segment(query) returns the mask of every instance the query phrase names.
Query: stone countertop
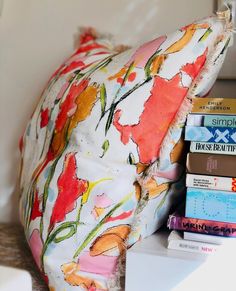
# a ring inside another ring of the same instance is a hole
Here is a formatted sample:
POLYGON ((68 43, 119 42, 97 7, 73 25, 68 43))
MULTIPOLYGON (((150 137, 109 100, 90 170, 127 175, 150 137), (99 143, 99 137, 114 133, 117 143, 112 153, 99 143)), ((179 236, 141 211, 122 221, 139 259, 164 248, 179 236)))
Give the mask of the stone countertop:
POLYGON ((41 277, 36 265, 34 261, 24 236, 24 232, 23 228, 19 225, 15 224, 0 224, 0 265, 22 269, 29 271, 32 277, 33 291, 49 291, 46 285, 41 277))

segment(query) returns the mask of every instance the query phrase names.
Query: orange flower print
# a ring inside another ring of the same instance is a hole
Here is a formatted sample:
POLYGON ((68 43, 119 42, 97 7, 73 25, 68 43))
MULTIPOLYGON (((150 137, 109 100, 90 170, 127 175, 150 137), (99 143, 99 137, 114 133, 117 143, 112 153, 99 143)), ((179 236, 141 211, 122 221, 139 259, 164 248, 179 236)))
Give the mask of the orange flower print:
POLYGON ((120 225, 113 227, 109 228, 101 235, 95 240, 90 248, 90 254, 91 256, 95 256, 103 254, 107 254, 114 250, 115 251, 119 250, 119 253, 123 253, 126 248, 125 241, 131 229, 129 225, 120 225))
POLYGON ((64 278, 66 282, 70 285, 75 286, 79 286, 83 288, 84 290, 89 291, 107 291, 107 288, 104 288, 98 281, 88 277, 79 274, 80 268, 79 264, 75 263, 76 262, 72 262, 70 263, 62 264, 61 269, 64 274, 64 278))

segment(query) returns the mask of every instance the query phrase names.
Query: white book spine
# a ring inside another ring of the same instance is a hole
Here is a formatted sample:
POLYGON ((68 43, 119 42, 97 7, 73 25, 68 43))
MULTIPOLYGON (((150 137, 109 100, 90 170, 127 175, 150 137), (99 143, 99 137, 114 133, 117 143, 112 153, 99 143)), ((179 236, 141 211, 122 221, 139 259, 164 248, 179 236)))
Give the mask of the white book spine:
POLYGON ((201 242, 210 243, 219 245, 223 244, 225 240, 229 240, 233 238, 223 237, 222 237, 211 235, 198 233, 188 232, 184 232, 183 236, 184 240, 196 241, 201 242))
POLYGON ((213 154, 230 155, 236 155, 236 144, 224 144, 220 143, 202 142, 196 142, 192 141, 190 145, 190 152, 209 153, 213 154))
POLYGON ((206 254, 211 254, 215 253, 218 249, 219 245, 215 245, 213 244, 187 240, 181 238, 179 239, 168 240, 168 249, 180 250, 190 252, 206 254))
POLYGON ((187 118, 187 125, 196 126, 201 126, 203 125, 203 121, 204 119, 203 115, 195 114, 189 114, 187 118))
POLYGON ((186 186, 189 187, 207 189, 217 190, 228 191, 236 192, 236 178, 232 178, 215 176, 198 175, 194 174, 187 174, 186 177, 186 186))

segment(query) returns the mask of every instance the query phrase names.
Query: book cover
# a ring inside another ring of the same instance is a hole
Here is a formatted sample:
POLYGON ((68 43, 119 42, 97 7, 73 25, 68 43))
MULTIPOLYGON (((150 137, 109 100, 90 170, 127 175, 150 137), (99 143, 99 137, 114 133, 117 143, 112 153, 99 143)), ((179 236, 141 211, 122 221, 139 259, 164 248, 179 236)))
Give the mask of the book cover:
POLYGON ((223 177, 215 176, 198 175, 192 174, 187 174, 186 177, 186 186, 189 187, 198 188, 209 189, 227 191, 231 191, 236 192, 236 178, 223 177))
POLYGON ((178 230, 198 233, 207 234, 225 237, 235 237, 236 239, 236 223, 229 223, 225 222, 208 220, 193 218, 186 217, 181 214, 180 215, 177 211, 169 216, 167 223, 167 227, 170 229, 174 230, 178 230))
POLYGON ((194 241, 183 239, 182 235, 177 231, 173 229, 168 237, 168 241, 167 248, 170 249, 180 250, 190 252, 201 253, 206 254, 210 254, 215 253, 220 246, 220 245, 213 244, 195 241, 194 241))
POLYGON ((197 174, 209 175, 213 176, 234 177, 236 177, 236 156, 211 154, 201 153, 188 153, 187 157, 186 166, 188 173, 197 174))
POLYGON ((229 144, 227 143, 235 144, 236 142, 236 128, 224 127, 200 127, 188 125, 185 128, 185 140, 190 141, 207 142, 220 143, 224 143, 229 144))
POLYGON ((184 231, 183 234, 183 238, 187 240, 202 242, 210 243, 220 245, 231 242, 228 240, 234 240, 234 243, 236 243, 236 239, 234 238, 228 237, 224 237, 212 235, 206 234, 197 233, 184 231))
POLYGON ((219 143, 201 142, 193 142, 193 140, 190 144, 190 152, 210 153, 214 154, 231 155, 236 155, 236 144, 227 144, 219 143))
POLYGON ((236 99, 226 98, 194 98, 193 101, 192 113, 196 113, 205 114, 203 113, 212 114, 224 114, 235 115, 236 113, 236 99))
POLYGON ((214 190, 208 190, 197 188, 187 188, 186 201, 185 214, 187 217, 198 218, 207 220, 227 222, 232 223, 236 223, 236 193, 234 192, 214 190))
POLYGON ((209 115, 195 114, 189 114, 187 118, 187 125, 196 126, 218 127, 229 127, 236 128, 236 116, 234 115, 215 115, 207 114, 209 115))

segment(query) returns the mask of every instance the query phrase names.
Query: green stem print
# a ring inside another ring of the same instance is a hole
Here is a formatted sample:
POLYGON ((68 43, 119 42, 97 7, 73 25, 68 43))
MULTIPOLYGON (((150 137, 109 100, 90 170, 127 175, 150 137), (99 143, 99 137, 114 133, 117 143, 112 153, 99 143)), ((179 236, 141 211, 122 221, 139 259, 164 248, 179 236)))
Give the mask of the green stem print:
POLYGON ((75 234, 77 230, 76 226, 77 222, 75 221, 68 221, 70 222, 65 222, 58 226, 53 232, 49 234, 44 242, 44 243, 41 255, 41 265, 43 273, 44 271, 44 262, 45 254, 47 250, 49 245, 53 242, 55 243, 59 243, 62 241, 71 237, 75 234), (65 232, 67 229, 68 231, 66 234, 59 236, 59 234, 65 232))
POLYGON ((132 192, 127 195, 117 204, 107 213, 104 217, 96 226, 87 236, 84 241, 81 245, 76 251, 73 257, 75 259, 81 252, 91 241, 98 233, 99 231, 102 227, 108 218, 120 207, 131 198, 132 194, 132 192))
POLYGON ((120 99, 111 104, 109 108, 104 111, 100 118, 96 127, 96 129, 97 129, 101 121, 105 115, 109 112, 108 117, 106 122, 105 131, 106 135, 112 123, 114 115, 115 110, 119 103, 120 103, 124 100, 131 94, 141 87, 145 84, 152 80, 152 77, 149 76, 144 80, 138 83, 132 88, 121 96, 120 99))
POLYGON ((77 224, 77 227, 79 223, 80 225, 80 218, 82 209, 85 203, 87 202, 91 192, 95 187, 97 185, 105 181, 113 180, 110 178, 103 178, 101 179, 100 179, 94 182, 88 182, 88 187, 85 193, 83 193, 83 194, 80 205, 77 216, 76 220, 77 224))

